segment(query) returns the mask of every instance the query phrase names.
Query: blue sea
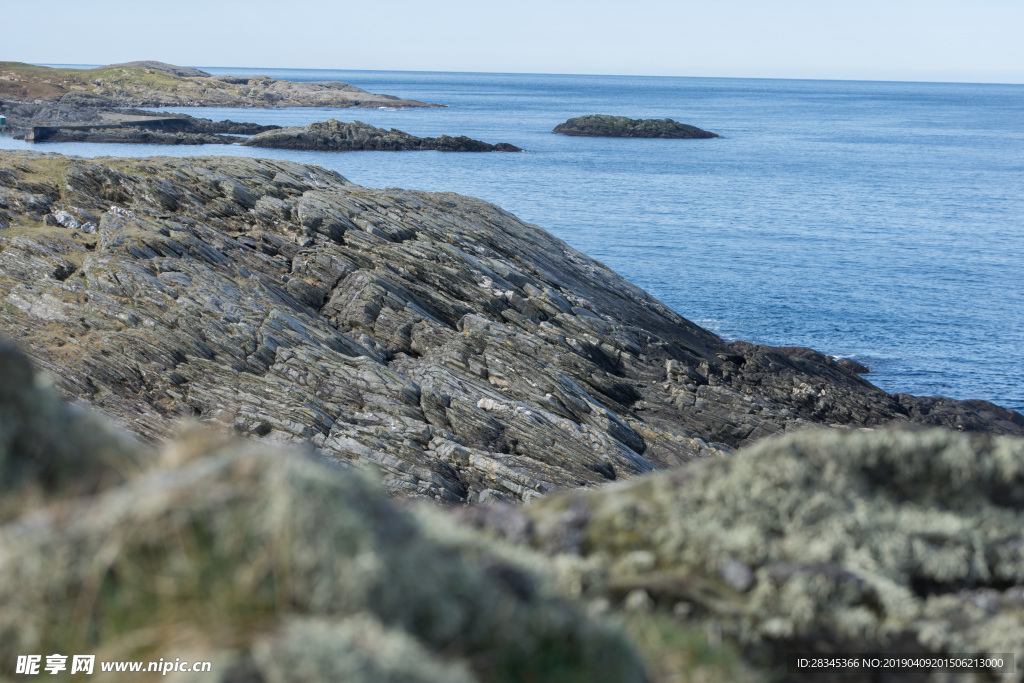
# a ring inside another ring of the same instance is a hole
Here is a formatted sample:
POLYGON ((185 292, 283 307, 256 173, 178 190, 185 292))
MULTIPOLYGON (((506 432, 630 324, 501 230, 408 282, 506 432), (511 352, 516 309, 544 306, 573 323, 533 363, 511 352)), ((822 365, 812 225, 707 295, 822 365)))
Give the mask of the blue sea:
POLYGON ((337 153, 251 149, 231 145, 192 147, 69 143, 29 144, 3 137, 0 148, 28 148, 88 156, 124 156, 225 154, 285 158, 327 166, 360 185, 458 192, 491 200, 600 260, 692 320, 727 338, 814 349, 859 361, 873 370, 867 378, 887 391, 983 399, 1024 411, 1024 85, 999 85, 650 77, 206 68, 215 75, 265 75, 288 80, 342 80, 371 91, 448 105, 445 109, 194 109, 187 113, 210 118, 297 125, 325 119, 358 120, 423 136, 459 135, 520 146, 528 153, 351 152, 337 153), (574 138, 551 134, 552 127, 568 118, 589 113, 674 118, 721 134, 711 141, 574 138))

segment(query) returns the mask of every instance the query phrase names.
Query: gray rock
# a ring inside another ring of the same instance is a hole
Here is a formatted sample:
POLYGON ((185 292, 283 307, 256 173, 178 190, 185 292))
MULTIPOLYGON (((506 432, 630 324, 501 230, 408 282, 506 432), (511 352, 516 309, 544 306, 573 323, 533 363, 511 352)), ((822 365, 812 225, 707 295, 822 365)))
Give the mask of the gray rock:
MULTIPOLYGON (((705 630, 734 645, 762 670, 761 681, 786 670, 786 653, 914 653, 932 657, 954 652, 1012 653, 1019 660, 1024 651, 1024 440, 1015 437, 958 434, 944 429, 806 430, 741 449, 728 459, 698 463, 597 490, 560 492, 521 508, 530 520, 523 543, 546 550, 562 562, 565 510, 574 508, 581 557, 562 581, 585 583, 584 598, 640 605, 644 594, 661 610, 675 609, 677 622, 663 627, 681 633, 705 630), (646 571, 625 560, 637 553, 654 555, 646 571)), ((469 519, 477 529, 491 527, 504 538, 500 517, 480 512, 469 519)), ((987 672, 980 675, 949 680, 991 680, 987 672)), ((920 681, 940 680, 922 673, 920 681)))
POLYGON ((596 115, 588 115, 570 119, 554 128, 552 132, 572 136, 601 137, 664 138, 698 139, 717 138, 717 134, 687 124, 683 124, 671 119, 632 119, 622 116, 596 115))
POLYGON ((0 341, 0 576, 0 658, 11 661, 21 653, 115 652, 125 641, 167 661, 176 661, 183 645, 202 649, 187 660, 215 661, 207 681, 456 681, 584 680, 645 683, 647 678, 636 650, 611 623, 597 620, 559 594, 540 557, 479 537, 468 537, 437 512, 400 507, 365 473, 341 472, 293 451, 264 448, 201 427, 185 431, 159 457, 122 439, 101 421, 60 401, 48 387, 37 386, 27 359, 0 341))
POLYGON ((498 151, 507 152, 520 152, 524 150, 507 143, 490 144, 463 136, 455 137, 445 135, 435 138, 425 138, 417 137, 396 129, 386 130, 358 121, 347 123, 332 119, 327 121, 313 123, 306 126, 283 128, 258 134, 244 141, 242 145, 272 148, 329 151, 397 151, 428 150, 470 152, 498 151))
POLYGON ((69 213, 65 211, 55 211, 53 215, 57 223, 62 226, 69 229, 76 230, 82 227, 82 225, 80 221, 69 213))
POLYGON ((357 187, 331 171, 285 161, 231 158, 97 160, 4 151, 0 156, 0 185, 14 231, 0 235, 0 330, 21 345, 69 397, 92 403, 144 440, 164 441, 182 418, 222 423, 251 438, 305 442, 331 463, 375 465, 393 493, 451 502, 527 500, 567 487, 590 487, 721 454, 767 436, 812 425, 872 427, 899 420, 997 433, 1024 433, 1024 417, 988 403, 891 396, 817 353, 726 342, 678 315, 599 263, 493 205, 456 195, 357 187), (39 211, 99 217, 96 239, 57 228, 29 228, 39 211))

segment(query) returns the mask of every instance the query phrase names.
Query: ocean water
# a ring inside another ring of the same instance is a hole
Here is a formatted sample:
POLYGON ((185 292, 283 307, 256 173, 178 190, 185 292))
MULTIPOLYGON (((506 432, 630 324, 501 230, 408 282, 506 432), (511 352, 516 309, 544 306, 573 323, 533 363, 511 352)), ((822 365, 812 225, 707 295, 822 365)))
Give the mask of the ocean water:
POLYGON ((856 360, 873 369, 868 378, 886 391, 983 399, 1024 411, 1024 85, 996 85, 599 76, 207 68, 215 74, 264 75, 291 80, 344 80, 370 91, 450 105, 442 110, 196 109, 194 115, 292 126, 332 118, 361 121, 425 136, 461 134, 491 142, 507 141, 529 151, 522 154, 389 153, 375 152, 335 153, 252 149, 226 145, 196 147, 27 143, 2 138, 0 147, 37 149, 89 156, 229 154, 293 159, 332 168, 357 184, 459 192, 495 202, 603 262, 689 318, 725 337, 778 345, 806 346, 856 360), (574 138, 549 133, 566 118, 590 113, 674 118, 721 134, 711 141, 574 138))

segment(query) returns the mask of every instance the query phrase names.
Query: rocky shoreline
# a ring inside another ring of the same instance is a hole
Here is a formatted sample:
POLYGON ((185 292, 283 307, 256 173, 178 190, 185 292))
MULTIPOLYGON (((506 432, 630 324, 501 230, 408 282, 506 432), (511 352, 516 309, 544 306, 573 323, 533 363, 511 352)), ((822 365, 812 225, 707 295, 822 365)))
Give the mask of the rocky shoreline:
MULTIPOLYGON (((9 99, 0 99, 0 108, 7 116, 7 127, 14 138, 34 141, 73 142, 143 142, 161 144, 198 144, 223 143, 228 140, 215 136, 227 134, 250 135, 280 128, 274 125, 265 125, 227 120, 217 122, 184 114, 156 112, 136 109, 124 109, 92 105, 82 106, 77 97, 55 102, 25 102, 9 99)), ((242 138, 234 138, 229 142, 237 142, 242 138)))
MULTIPOLYGON (((494 205, 457 194, 357 187, 332 171, 293 162, 225 157, 90 159, 26 152, 0 152, 0 337, 0 344, 0 660, 41 652, 97 652, 100 660, 175 658, 215 662, 211 681, 289 680, 299 664, 308 680, 455 682, 545 680, 624 682, 821 680, 786 671, 788 652, 909 654, 1024 653, 1024 416, 989 403, 884 393, 838 362, 810 349, 723 342, 579 251, 494 205)), ((987 670, 960 680, 996 680, 987 670)))
POLYGON ((524 150, 508 143, 491 144, 463 136, 456 137, 444 135, 434 138, 417 137, 396 129, 387 130, 357 121, 349 123, 332 119, 324 122, 316 122, 306 126, 282 128, 257 134, 242 143, 243 145, 269 148, 326 151, 418 151, 431 150, 451 152, 520 152, 524 150))
POLYGON ((689 139, 706 139, 720 137, 716 134, 687 124, 683 124, 671 119, 632 119, 621 116, 597 115, 588 115, 570 119, 554 128, 551 132, 571 136, 603 137, 658 138, 689 139))
POLYGON ((13 62, 0 62, 0 110, 7 118, 7 128, 13 137, 30 141, 163 144, 220 144, 240 142, 240 138, 216 137, 223 134, 253 135, 277 129, 281 126, 226 121, 215 122, 182 114, 167 114, 136 109, 140 107, 166 107, 191 106, 256 108, 277 107, 381 107, 396 108, 444 106, 370 93, 342 82, 290 82, 266 78, 214 77, 200 70, 149 61, 113 65, 90 70, 48 68, 13 62), (182 125, 160 125, 161 120, 178 119, 182 125))
POLYGON ((0 329, 52 373, 64 394, 94 404, 144 439, 165 439, 183 415, 223 423, 250 437, 308 444, 334 463, 376 463, 395 492, 450 501, 524 500, 567 486, 590 486, 723 453, 774 434, 815 426, 874 427, 895 421, 1010 434, 1024 434, 1024 417, 988 403, 887 394, 820 353, 727 342, 681 317, 599 263, 492 205, 457 195, 361 188, 324 169, 289 162, 231 158, 85 160, 55 155, 5 152, 0 165, 0 329), (99 228, 96 236, 46 223, 59 211, 99 228))
MULTIPOLYGON (((759 443, 725 459, 713 458, 611 487, 555 492, 526 507, 494 503, 454 508, 395 501, 372 476, 329 466, 300 452, 253 443, 192 426, 159 451, 127 438, 92 412, 61 402, 23 356, 0 339, 0 555, 0 655, 6 662, 32 652, 97 652, 101 662, 147 653, 149 659, 212 661, 210 681, 269 680, 321 680, 463 683, 535 680, 660 683, 684 680, 820 682, 819 674, 788 671, 787 654, 946 657, 969 651, 994 662, 1024 657, 1024 505, 1024 439, 943 430, 809 430, 759 443)), ((985 663, 941 681, 1002 680, 1010 666, 985 663)), ((940 679, 921 671, 900 674, 899 680, 923 683, 940 679)), ((873 681, 856 671, 843 679, 873 681)))

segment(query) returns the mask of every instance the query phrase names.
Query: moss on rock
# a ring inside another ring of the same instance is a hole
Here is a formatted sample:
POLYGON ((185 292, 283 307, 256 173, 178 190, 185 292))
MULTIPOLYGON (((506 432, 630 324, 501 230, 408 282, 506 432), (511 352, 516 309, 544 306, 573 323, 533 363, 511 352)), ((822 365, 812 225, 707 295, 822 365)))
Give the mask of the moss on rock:
POLYGON ((526 507, 535 545, 554 553, 580 555, 567 569, 590 586, 584 593, 619 600, 643 591, 656 606, 688 615, 680 624, 716 622, 752 656, 780 663, 775 655, 796 649, 842 652, 1007 652, 1024 653, 1024 441, 1007 437, 972 436, 940 430, 885 430, 877 431, 810 431, 762 442, 725 461, 703 463, 600 490, 567 492, 542 499, 526 507))
MULTIPOLYGON (((227 438, 193 433, 181 439, 157 464, 95 495, 42 504, 0 527, 0 661, 14 662, 19 654, 94 652, 102 659, 156 659, 186 648, 226 654, 257 669, 266 681, 326 680, 309 673, 337 667, 345 680, 482 680, 645 681, 644 666, 620 632, 555 594, 548 582, 528 565, 491 552, 492 543, 446 542, 444 529, 424 530, 424 524, 451 524, 438 517, 419 517, 397 506, 369 475, 340 471, 297 453, 274 450, 227 438), (416 662, 401 659, 425 653, 421 678, 402 677, 416 662), (302 655, 313 669, 286 670, 283 663, 302 655)), ((37 387, 24 359, 14 352, 5 376, 19 378, 18 385, 4 383, 3 432, 16 434, 17 456, 80 418, 74 416, 58 422, 65 409, 47 389, 37 387), (51 420, 12 424, 12 412, 42 405, 51 412, 51 420)), ((21 468, 20 487, 52 470, 59 481, 73 473, 106 472, 105 438, 94 438, 32 470, 21 468)))

